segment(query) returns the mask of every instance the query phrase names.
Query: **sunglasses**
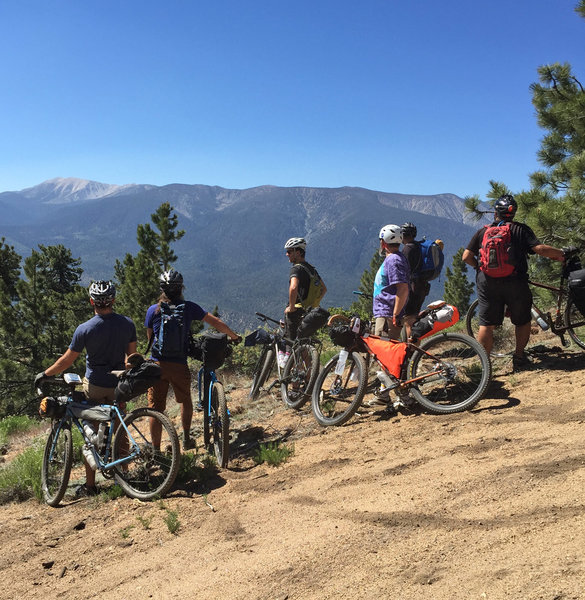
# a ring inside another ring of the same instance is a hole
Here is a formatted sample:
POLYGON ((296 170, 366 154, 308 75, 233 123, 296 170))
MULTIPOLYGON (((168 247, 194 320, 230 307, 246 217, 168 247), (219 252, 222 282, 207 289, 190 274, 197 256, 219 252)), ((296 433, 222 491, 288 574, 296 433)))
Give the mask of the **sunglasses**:
POLYGON ((292 253, 297 249, 293 248, 291 249, 287 249, 286 252, 287 255, 292 253))

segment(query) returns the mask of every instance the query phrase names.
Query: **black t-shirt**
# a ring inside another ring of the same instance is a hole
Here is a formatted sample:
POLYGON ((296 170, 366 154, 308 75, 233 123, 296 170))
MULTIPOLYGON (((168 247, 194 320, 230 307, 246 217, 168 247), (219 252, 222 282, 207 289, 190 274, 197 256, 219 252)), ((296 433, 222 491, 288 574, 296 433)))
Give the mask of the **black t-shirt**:
POLYGON ((299 281, 297 297, 297 302, 300 302, 306 299, 309 291, 311 277, 306 269, 308 269, 312 275, 316 271, 313 266, 306 262, 302 262, 293 265, 290 272, 289 281, 295 276, 299 281))
POLYGON ((421 265, 422 258, 422 254, 420 246, 417 242, 411 242, 403 245, 402 252, 408 261, 411 273, 411 279, 416 272, 420 269, 421 265))
MULTIPOLYGON (((512 254, 516 270, 514 277, 525 277, 528 271, 527 254, 535 254, 531 248, 542 243, 536 236, 530 227, 522 223, 512 222, 510 230, 511 232, 511 238, 512 254)), ((486 227, 483 227, 476 232, 467 246, 467 250, 471 251, 476 257, 478 257, 486 227)), ((499 221, 495 221, 492 225, 498 225, 499 221)))

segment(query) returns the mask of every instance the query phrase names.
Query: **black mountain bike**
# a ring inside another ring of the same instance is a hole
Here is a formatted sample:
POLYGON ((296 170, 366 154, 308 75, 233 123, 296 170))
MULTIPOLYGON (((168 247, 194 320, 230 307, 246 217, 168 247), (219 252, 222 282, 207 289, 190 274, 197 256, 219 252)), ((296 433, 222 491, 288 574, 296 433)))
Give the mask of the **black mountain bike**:
POLYGON ((270 322, 278 326, 273 331, 267 332, 260 355, 255 368, 249 398, 253 400, 257 398, 262 388, 269 378, 276 364, 277 377, 265 391, 269 391, 274 385, 280 385, 283 400, 288 407, 295 409, 299 409, 310 400, 313 387, 319 371, 319 361, 321 345, 319 341, 309 338, 291 340, 283 336, 281 322, 258 312, 256 314, 263 323, 270 322), (290 348, 290 353, 283 367, 277 360, 279 350, 283 350, 285 346, 290 348))
MULTIPOLYGON (((569 335, 573 342, 581 348, 585 350, 585 318, 575 305, 569 293, 567 284, 569 273, 581 267, 577 255, 580 250, 575 248, 565 250, 566 261, 563 265, 558 286, 543 283, 529 280, 530 285, 553 292, 556 298, 556 304, 553 311, 542 311, 533 301, 532 308, 532 315, 536 324, 543 330, 549 330, 559 337, 564 347, 568 345, 565 334, 569 335)), ((491 354, 497 356, 503 356, 509 348, 514 348, 514 329, 505 323, 494 329, 494 346, 491 354)), ((469 335, 477 339, 479 330, 478 309, 478 299, 471 304, 466 316, 466 328, 469 335)))

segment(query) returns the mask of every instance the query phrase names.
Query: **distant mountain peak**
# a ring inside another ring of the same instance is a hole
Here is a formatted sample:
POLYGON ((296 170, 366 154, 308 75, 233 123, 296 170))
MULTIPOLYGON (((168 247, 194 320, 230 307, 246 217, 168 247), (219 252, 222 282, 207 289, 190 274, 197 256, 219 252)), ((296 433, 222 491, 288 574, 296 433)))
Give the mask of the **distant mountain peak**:
POLYGON ((118 193, 122 190, 131 186, 123 185, 106 184, 89 180, 67 177, 69 178, 56 178, 48 180, 36 186, 22 190, 21 194, 26 198, 32 200, 45 204, 65 204, 75 202, 92 200, 118 193))

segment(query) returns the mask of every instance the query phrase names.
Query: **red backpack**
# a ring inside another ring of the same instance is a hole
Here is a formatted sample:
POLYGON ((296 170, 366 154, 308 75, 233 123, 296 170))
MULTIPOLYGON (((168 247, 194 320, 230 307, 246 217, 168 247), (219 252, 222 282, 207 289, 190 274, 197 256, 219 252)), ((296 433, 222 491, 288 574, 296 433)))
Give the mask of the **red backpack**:
POLYGON ((514 274, 516 268, 513 263, 513 259, 511 226, 511 222, 503 222, 497 225, 493 225, 485 226, 486 228, 479 253, 480 270, 490 277, 498 278, 507 277, 514 274))

